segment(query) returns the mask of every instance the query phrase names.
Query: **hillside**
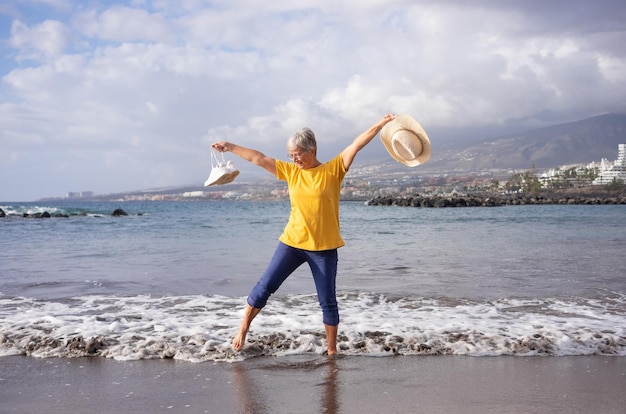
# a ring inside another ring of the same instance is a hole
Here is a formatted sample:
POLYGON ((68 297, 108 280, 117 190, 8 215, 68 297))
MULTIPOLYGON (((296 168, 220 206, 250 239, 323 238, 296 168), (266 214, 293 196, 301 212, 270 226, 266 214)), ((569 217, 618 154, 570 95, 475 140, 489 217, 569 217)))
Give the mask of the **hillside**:
POLYGON ((453 145, 437 148, 436 137, 431 137, 433 144, 433 155, 430 162, 419 168, 425 172, 446 171, 475 171, 489 169, 528 169, 534 166, 539 169, 555 167, 578 163, 589 163, 593 161, 599 161, 603 158, 613 160, 617 158, 617 148, 619 143, 626 143, 626 113, 607 114, 572 122, 534 130, 514 135, 476 143, 463 144, 458 142, 453 145))
MULTIPOLYGON (((597 116, 574 122, 556 125, 510 136, 487 140, 481 142, 455 143, 444 145, 439 143, 436 136, 431 136, 433 154, 430 162, 415 168, 408 168, 387 156, 383 159, 356 163, 351 170, 348 181, 355 179, 381 185, 386 185, 397 180, 410 180, 421 175, 435 175, 453 173, 470 175, 489 170, 500 170, 501 174, 510 174, 510 170, 528 170, 533 166, 539 170, 573 164, 599 161, 604 158, 611 161, 617 158, 618 144, 626 142, 626 113, 616 113, 597 116)), ((271 180, 263 175, 243 177, 231 185, 217 187, 185 186, 97 196, 96 199, 120 199, 134 196, 147 197, 162 195, 169 196, 179 195, 186 192, 201 191, 218 193, 231 191, 257 194, 261 193, 266 194, 276 187, 284 188, 275 180, 271 180), (263 185, 258 185, 262 179, 263 185)))

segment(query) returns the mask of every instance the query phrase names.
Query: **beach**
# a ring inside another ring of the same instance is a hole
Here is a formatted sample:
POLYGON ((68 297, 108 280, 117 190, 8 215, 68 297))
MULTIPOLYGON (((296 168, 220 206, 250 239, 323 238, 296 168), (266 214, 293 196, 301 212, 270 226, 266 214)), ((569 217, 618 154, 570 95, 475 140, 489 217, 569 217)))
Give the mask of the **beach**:
POLYGON ((0 359, 0 403, 3 413, 129 413, 133 412, 168 413, 383 413, 622 413, 626 402, 626 359, 622 357, 588 356, 554 357, 499 357, 495 358, 455 356, 380 357, 298 355, 290 357, 260 357, 232 363, 194 363, 172 360, 118 361, 100 358, 44 359, 20 356, 8 356, 0 359))
POLYGON ((125 217, 111 217, 118 203, 0 204, 10 214, 1 220, 0 259, 0 413, 348 413, 623 413, 626 402, 626 287, 623 274, 626 240, 623 228, 626 212, 624 205, 539 205, 456 209, 386 208, 346 202, 342 206, 342 229, 347 245, 341 249, 337 291, 340 308, 339 357, 322 356, 326 346, 321 314, 309 269, 303 267, 290 276, 253 324, 242 352, 234 354, 230 345, 240 323, 247 295, 267 264, 289 211, 288 202, 124 203, 125 217), (46 211, 69 218, 29 219, 22 216, 46 211))

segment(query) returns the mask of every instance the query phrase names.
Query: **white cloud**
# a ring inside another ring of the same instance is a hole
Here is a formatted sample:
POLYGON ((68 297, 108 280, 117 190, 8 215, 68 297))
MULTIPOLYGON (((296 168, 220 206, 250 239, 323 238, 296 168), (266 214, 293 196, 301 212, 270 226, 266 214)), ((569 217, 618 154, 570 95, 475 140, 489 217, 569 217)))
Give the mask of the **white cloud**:
POLYGON ((69 30, 63 23, 53 20, 47 20, 30 28, 25 24, 19 21, 14 21, 11 27, 11 37, 9 42, 12 47, 21 50, 17 59, 41 59, 52 58, 60 55, 66 47, 69 40, 69 30))
MULTIPOLYGON (((86 165, 93 172, 92 191, 105 192, 202 181, 208 161, 208 147, 214 139, 231 139, 281 158, 287 136, 304 125, 313 128, 324 146, 319 154, 331 155, 386 112, 413 114, 430 130, 487 127, 528 120, 529 128, 545 123, 567 121, 602 112, 626 110, 626 13, 621 3, 603 0, 593 9, 583 0, 539 2, 393 0, 347 1, 218 1, 186 0, 181 2, 134 0, 113 5, 101 1, 78 5, 62 1, 52 9, 40 8, 37 15, 24 15, 18 4, 1 67, 0 104, 0 176, 23 176, 28 167, 45 166, 52 184, 40 187, 19 182, 0 188, 0 199, 52 195, 75 189, 67 175, 80 176, 86 165), (545 113, 555 113, 555 119, 543 119, 545 113)), ((445 138, 434 134, 433 143, 445 138)))
POLYGON ((174 38, 172 31, 172 22, 168 21, 165 17, 159 14, 150 13, 145 10, 135 8, 119 6, 114 6, 98 14, 96 10, 91 10, 78 14, 74 20, 76 27, 84 34, 89 37, 95 37, 101 39, 122 42, 147 41, 168 41, 174 38))
POLYGON ((605 79, 613 83, 618 84, 622 84, 626 83, 626 59, 623 59, 612 56, 608 56, 603 54, 598 54, 597 58, 599 69, 605 79))

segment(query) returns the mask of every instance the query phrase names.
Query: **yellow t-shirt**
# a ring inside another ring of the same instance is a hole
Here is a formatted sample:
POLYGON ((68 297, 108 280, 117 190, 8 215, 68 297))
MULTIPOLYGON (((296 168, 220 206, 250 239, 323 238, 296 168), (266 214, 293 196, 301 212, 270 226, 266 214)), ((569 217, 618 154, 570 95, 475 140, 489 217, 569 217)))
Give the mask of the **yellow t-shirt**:
POLYGON ((275 161, 278 179, 287 181, 290 196, 291 210, 288 222, 279 240, 289 246, 305 250, 320 251, 338 248, 345 244, 340 234, 339 211, 340 189, 346 172, 341 154, 333 159, 314 168, 306 169, 301 169, 294 164, 279 160, 275 161))

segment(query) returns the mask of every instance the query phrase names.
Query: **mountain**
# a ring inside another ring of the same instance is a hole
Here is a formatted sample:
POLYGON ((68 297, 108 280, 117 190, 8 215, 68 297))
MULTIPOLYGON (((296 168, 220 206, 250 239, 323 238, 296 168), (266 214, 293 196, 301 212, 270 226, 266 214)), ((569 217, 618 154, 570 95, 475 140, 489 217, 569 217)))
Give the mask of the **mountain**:
MULTIPOLYGON (((626 113, 610 113, 581 120, 533 130, 523 133, 480 141, 462 142, 457 141, 446 144, 440 144, 435 135, 429 135, 433 146, 433 154, 428 163, 415 168, 409 168, 395 161, 389 155, 382 159, 357 162, 351 169, 351 177, 357 177, 374 182, 427 174, 465 173, 469 175, 487 170, 527 170, 534 167, 540 170, 574 164, 585 164, 604 159, 611 161, 617 159, 618 144, 626 143, 626 113)), ((164 189, 156 189, 98 196, 97 199, 117 199, 134 196, 179 195, 186 192, 200 191, 213 192, 232 191, 253 192, 262 187, 270 188, 277 184, 276 180, 270 180, 266 174, 255 176, 249 176, 246 182, 243 177, 233 184, 222 187, 183 186, 164 189), (263 186, 259 186, 260 180, 264 180, 263 186)))
POLYGON ((461 143, 457 142, 452 145, 437 147, 436 137, 430 137, 433 144, 433 154, 429 162, 419 167, 423 172, 466 171, 476 171, 490 169, 529 169, 533 166, 542 169, 580 163, 588 163, 606 158, 611 161, 617 158, 618 144, 626 142, 626 113, 610 113, 576 121, 533 130, 524 133, 476 142, 461 143))

